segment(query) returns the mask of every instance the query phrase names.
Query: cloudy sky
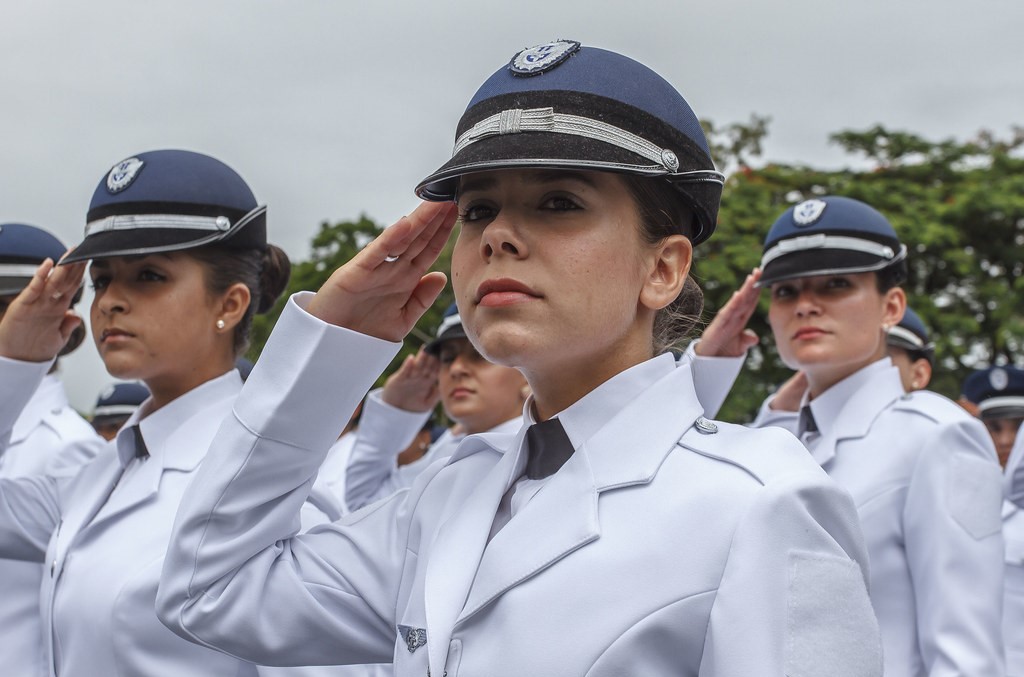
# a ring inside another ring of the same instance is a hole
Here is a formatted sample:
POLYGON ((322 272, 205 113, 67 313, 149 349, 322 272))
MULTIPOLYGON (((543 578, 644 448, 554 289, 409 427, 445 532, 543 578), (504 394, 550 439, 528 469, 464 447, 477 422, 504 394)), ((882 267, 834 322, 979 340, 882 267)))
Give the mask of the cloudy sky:
MULTIPOLYGON (((0 5, 0 221, 22 221, 49 228, 70 244, 80 239, 88 202, 97 183, 115 161, 145 150, 178 147, 213 154, 239 171, 269 208, 271 238, 296 259, 308 256, 308 241, 320 222, 355 218, 361 213, 389 223, 415 205, 412 187, 449 156, 457 120, 476 87, 520 48, 562 37, 623 52, 649 65, 677 86, 700 116, 722 123, 746 120, 752 112, 772 117, 767 158, 833 167, 849 161, 826 140, 830 132, 876 124, 914 131, 933 139, 970 137, 983 127, 1005 134, 1013 124, 1024 124, 1024 1, 865 0, 861 2, 724 0, 540 1, 495 2, 460 0, 413 2, 329 0, 177 0, 173 2, 8 0, 0 5)), ((110 382, 91 345, 84 346, 62 368, 75 406, 89 412, 97 392, 110 382)))

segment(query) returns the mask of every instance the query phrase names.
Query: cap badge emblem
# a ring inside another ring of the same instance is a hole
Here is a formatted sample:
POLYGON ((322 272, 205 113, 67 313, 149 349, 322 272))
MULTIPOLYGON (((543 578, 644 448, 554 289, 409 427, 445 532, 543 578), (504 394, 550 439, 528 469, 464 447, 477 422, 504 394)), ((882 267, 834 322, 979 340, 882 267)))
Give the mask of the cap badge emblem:
POLYGON ((509 64, 509 68, 513 74, 521 76, 532 76, 550 70, 563 62, 580 48, 580 42, 569 40, 560 40, 524 49, 514 56, 509 64))
POLYGON ((989 378, 992 388, 998 391, 1005 390, 1009 384, 1009 377, 1007 371, 1001 368, 995 368, 990 373, 989 378))
POLYGON ((801 227, 809 226, 818 221, 821 217, 828 204, 822 200, 816 199, 812 199, 800 203, 794 207, 792 218, 796 226, 801 227))
POLYGON ((145 165, 143 161, 135 157, 131 157, 120 162, 113 167, 108 175, 106 185, 109 193, 114 194, 121 192, 131 185, 138 175, 140 170, 145 165))

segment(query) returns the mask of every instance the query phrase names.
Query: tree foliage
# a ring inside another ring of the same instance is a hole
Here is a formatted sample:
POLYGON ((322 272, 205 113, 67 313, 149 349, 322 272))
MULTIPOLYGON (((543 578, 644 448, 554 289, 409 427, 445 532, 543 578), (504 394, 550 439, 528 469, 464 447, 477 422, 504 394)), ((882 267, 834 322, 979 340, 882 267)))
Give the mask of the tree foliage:
MULTIPOLYGON (((1024 129, 1014 128, 1006 139, 984 131, 966 143, 950 139, 934 142, 914 134, 880 127, 836 133, 830 140, 846 151, 857 168, 829 169, 773 163, 753 164, 760 158, 769 120, 755 115, 746 122, 720 126, 704 122, 717 165, 728 172, 716 236, 697 249, 694 275, 705 291, 707 317, 722 306, 760 259, 764 237, 773 221, 794 202, 832 193, 862 200, 884 212, 910 250, 907 291, 910 303, 932 329, 939 361, 931 387, 954 398, 970 368, 991 363, 1024 362, 1024 172, 1024 129)), ((382 229, 365 215, 355 222, 323 223, 312 241, 311 258, 295 263, 288 292, 317 289, 337 267, 346 262, 382 229)), ((727 420, 750 420, 766 395, 790 374, 778 359, 767 323, 767 294, 751 324, 761 338, 720 416, 727 420)), ((398 360, 428 341, 453 296, 450 287, 413 330, 398 360)), ((250 358, 255 360, 284 304, 283 298, 271 313, 257 318, 250 358)), ((449 271, 450 245, 433 269, 449 271)))

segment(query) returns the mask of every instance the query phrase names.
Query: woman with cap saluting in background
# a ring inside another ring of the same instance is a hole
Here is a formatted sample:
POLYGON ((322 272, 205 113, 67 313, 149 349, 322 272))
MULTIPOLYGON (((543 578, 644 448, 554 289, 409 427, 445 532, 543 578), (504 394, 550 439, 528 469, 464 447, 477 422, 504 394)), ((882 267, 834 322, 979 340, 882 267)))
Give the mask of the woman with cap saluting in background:
POLYGON ((142 380, 153 394, 100 453, 73 478, 42 476, 0 480, 0 556, 44 563, 41 603, 47 672, 52 675, 255 675, 255 666, 179 639, 158 622, 153 609, 156 587, 175 509, 222 419, 228 415, 242 384, 233 362, 246 344, 253 315, 270 307, 286 284, 289 268, 286 254, 266 242, 265 212, 238 173, 214 158, 186 151, 167 150, 143 153, 118 163, 101 181, 92 197, 84 241, 56 267, 49 260, 39 267, 26 289, 12 302, 0 324, 0 431, 7 431, 63 344, 82 321, 68 310, 67 301, 80 284, 87 259, 95 297, 91 310, 91 331, 107 370, 117 378, 142 380))
POLYGON ((419 186, 419 195, 442 204, 423 204, 372 242, 316 292, 293 297, 181 506, 157 598, 160 617, 186 638, 256 661, 289 663, 314 654, 318 662, 394 659, 395 673, 401 675, 828 675, 880 675, 879 639, 865 588, 864 553, 852 504, 789 435, 714 423, 702 417, 689 369, 664 352, 692 324, 700 293, 688 280, 691 246, 712 234, 722 184, 695 115, 671 85, 634 60, 568 40, 522 51, 483 85, 461 119, 454 158, 419 186), (444 274, 426 272, 447 240, 455 215, 449 200, 457 199, 461 226, 452 261, 453 286, 463 324, 475 347, 490 361, 520 369, 534 391, 518 433, 470 436, 446 464, 434 464, 405 491, 305 535, 297 535, 296 511, 342 423, 328 421, 341 402, 352 409, 445 283, 444 274))
POLYGON ((1000 532, 1000 475, 995 453, 983 427, 952 401, 928 390, 905 393, 901 375, 887 355, 887 337, 903 316, 906 300, 900 285, 906 277, 906 249, 884 216, 863 202, 843 197, 828 196, 803 202, 783 212, 766 236, 760 283, 771 290, 769 320, 782 361, 805 375, 807 386, 799 402, 799 415, 775 412, 770 399, 754 424, 785 427, 797 435, 830 476, 851 493, 857 506, 870 557, 871 595, 881 628, 887 677, 938 675, 999 675, 1004 673, 1001 621, 1003 544, 1000 532))
MULTIPOLYGON (((0 479, 46 474, 54 476, 72 476, 83 463, 94 457, 103 445, 103 441, 70 405, 62 383, 56 373, 58 360, 40 380, 22 386, 25 390, 17 394, 26 402, 0 442, 0 479)), ((0 674, 16 676, 37 674, 43 671, 43 635, 40 624, 39 589, 43 568, 40 563, 0 559, 0 669, 0 674)), ((0 225, 0 319, 17 296, 30 282, 36 269, 47 258, 58 259, 67 249, 54 235, 40 228, 24 224, 9 223, 0 225)), ((58 351, 60 355, 69 354, 81 344, 85 335, 84 328, 78 328, 58 351)), ((76 290, 64 300, 65 308, 72 307, 80 296, 80 290, 76 290)), ((5 381, 2 387, 12 390, 20 386, 5 381)))

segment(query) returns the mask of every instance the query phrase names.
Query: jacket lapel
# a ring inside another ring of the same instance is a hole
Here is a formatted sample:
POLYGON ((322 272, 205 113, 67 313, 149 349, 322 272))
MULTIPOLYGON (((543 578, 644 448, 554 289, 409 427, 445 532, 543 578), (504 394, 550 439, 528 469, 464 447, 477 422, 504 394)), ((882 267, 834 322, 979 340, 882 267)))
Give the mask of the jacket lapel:
POLYGON ((95 460, 85 466, 75 480, 75 492, 67 502, 68 508, 62 518, 56 540, 55 561, 58 565, 62 564, 70 546, 82 529, 89 524, 98 511, 102 508, 121 475, 122 467, 115 449, 112 445, 107 447, 95 460))
POLYGON ((869 432, 876 418, 897 399, 905 394, 896 367, 880 371, 854 393, 842 408, 836 419, 824 434, 811 455, 823 468, 835 457, 838 444, 845 440, 862 438, 869 432))
MULTIPOLYGON (((501 499, 512 484, 526 429, 520 431, 509 448, 515 453, 504 453, 498 463, 489 470, 465 501, 455 508, 454 514, 441 527, 430 549, 425 578, 425 613, 428 631, 427 636, 428 659, 432 674, 442 675, 454 624, 464 606, 501 499)), ((484 435, 466 439, 461 446, 486 444, 484 435)), ((451 459, 455 460, 467 456, 466 449, 460 449, 451 459)))
POLYGON ((626 407, 579 449, 494 538, 483 553, 468 599, 457 621, 462 622, 510 589, 525 582, 572 553, 600 538, 600 526, 598 504, 600 493, 606 490, 651 481, 678 440, 702 412, 693 389, 690 368, 685 365, 662 378, 626 407), (667 420, 675 421, 677 425, 666 425, 667 420))
POLYGON ((129 480, 108 493, 109 498, 92 519, 92 524, 100 524, 121 514, 149 500, 158 493, 163 473, 169 470, 190 472, 199 465, 223 418, 229 413, 232 399, 228 398, 210 406, 208 411, 202 411, 183 422, 170 435, 158 440, 158 435, 150 434, 147 438, 147 428, 145 419, 140 423, 150 456, 146 460, 138 461, 129 480))

